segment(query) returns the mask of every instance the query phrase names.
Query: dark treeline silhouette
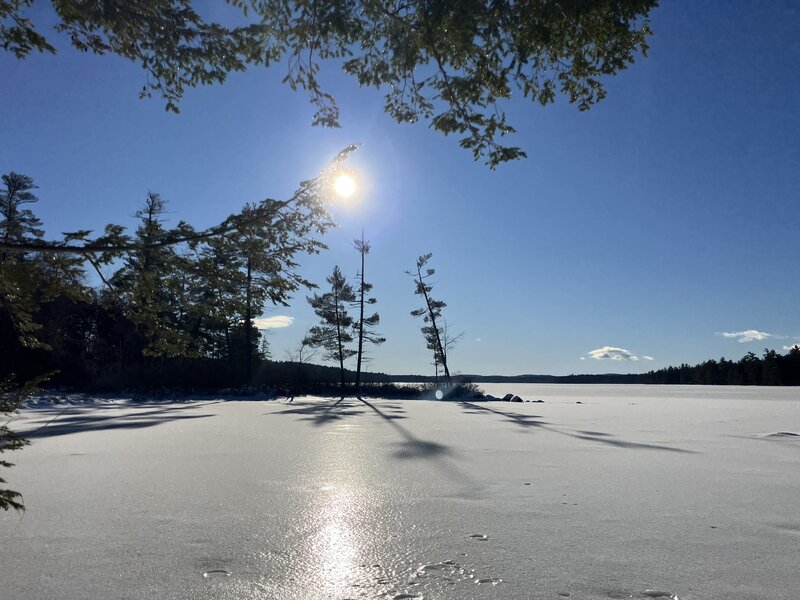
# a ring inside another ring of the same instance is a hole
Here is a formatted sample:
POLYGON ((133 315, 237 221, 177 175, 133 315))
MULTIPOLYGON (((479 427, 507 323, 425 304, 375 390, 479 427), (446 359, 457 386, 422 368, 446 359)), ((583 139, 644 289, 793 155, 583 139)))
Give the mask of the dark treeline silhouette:
MULTIPOLYGON (((514 376, 476 375, 465 375, 454 377, 455 381, 526 383, 583 383, 606 384, 674 384, 697 385, 754 385, 787 386, 800 385, 800 347, 794 346, 784 356, 773 350, 765 349, 761 358, 751 351, 738 361, 721 358, 717 361, 712 359, 693 366, 682 364, 640 374, 582 374, 563 376, 541 375, 530 374, 514 376)), ((396 380, 415 382, 427 379, 411 376, 398 376, 396 380)))
POLYGON ((784 356, 773 350, 765 349, 761 357, 752 352, 748 353, 738 361, 728 360, 723 357, 718 361, 712 359, 693 366, 683 364, 677 367, 669 367, 645 374, 645 383, 664 384, 729 385, 800 385, 800 347, 794 346, 784 356))
MULTIPOLYGON (((327 174, 305 182, 289 201, 265 200, 257 204, 249 204, 214 228, 199 232, 183 221, 172 229, 165 226, 166 202, 157 193, 148 193, 136 216, 139 224, 130 235, 119 225, 107 225, 103 236, 91 241, 89 231, 68 232, 60 242, 45 241, 41 222, 30 207, 38 201, 32 178, 12 172, 2 176, 0 199, 0 381, 23 382, 49 374, 49 384, 85 389, 130 386, 182 385, 189 380, 201 387, 251 383, 269 348, 260 343, 256 319, 271 305, 286 306, 297 290, 315 286, 297 273, 299 255, 316 253, 325 247, 317 238, 333 225, 323 205, 327 174), (94 271, 103 284, 96 288, 87 284, 87 269, 94 271)), ((352 150, 351 146, 331 163, 334 169, 352 150)))

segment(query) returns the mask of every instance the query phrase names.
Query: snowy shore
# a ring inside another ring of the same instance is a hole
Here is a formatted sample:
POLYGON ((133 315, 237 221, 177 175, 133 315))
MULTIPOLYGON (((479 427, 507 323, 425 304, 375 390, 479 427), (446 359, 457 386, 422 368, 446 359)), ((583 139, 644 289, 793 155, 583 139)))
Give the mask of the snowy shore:
POLYGON ((3 474, 12 488, 24 492, 25 515, 0 514, 0 591, 8 598, 276 598, 280 599, 379 598, 568 598, 795 599, 800 582, 800 390, 789 388, 521 385, 486 385, 487 392, 500 396, 510 392, 537 403, 348 400, 331 409, 332 400, 313 398, 227 402, 212 397, 193 401, 131 403, 119 398, 30 405, 13 425, 31 433, 32 446, 8 456, 17 466, 3 474))

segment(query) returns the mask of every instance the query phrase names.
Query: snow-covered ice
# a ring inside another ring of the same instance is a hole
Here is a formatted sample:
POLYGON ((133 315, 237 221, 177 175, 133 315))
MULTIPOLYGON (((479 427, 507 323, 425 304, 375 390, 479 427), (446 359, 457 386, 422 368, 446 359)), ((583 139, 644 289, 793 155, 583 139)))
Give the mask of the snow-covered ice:
POLYGON ((29 406, 14 425, 32 433, 32 446, 7 456, 18 465, 3 473, 11 488, 23 491, 27 512, 0 514, 0 597, 23 599, 191 598, 284 599, 406 598, 579 599, 642 598, 795 600, 800 590, 800 390, 789 388, 524 385, 485 385, 488 392, 501 396, 510 392, 537 403, 374 400, 369 404, 348 400, 331 409, 325 399, 167 402, 132 404, 119 399, 29 406))

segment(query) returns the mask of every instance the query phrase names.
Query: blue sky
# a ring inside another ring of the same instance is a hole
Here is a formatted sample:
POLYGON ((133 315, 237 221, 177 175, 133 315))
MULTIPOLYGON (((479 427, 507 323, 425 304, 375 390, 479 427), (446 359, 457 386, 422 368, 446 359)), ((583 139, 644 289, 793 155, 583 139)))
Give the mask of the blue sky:
MULTIPOLYGON (((150 189, 167 198, 174 223, 183 218, 197 227, 211 226, 249 201, 290 196, 299 181, 316 174, 337 151, 352 142, 364 144, 352 161, 363 185, 357 199, 332 207, 339 228, 325 238, 331 250, 303 260, 302 274, 321 284, 337 263, 348 276, 356 274, 358 257, 351 245, 363 227, 373 246, 367 265, 387 342, 375 351, 370 369, 394 373, 432 371, 417 321, 408 314, 419 304, 406 274, 420 254, 433 251, 432 265, 437 271, 434 295, 449 303, 444 313, 453 331, 465 333, 451 355, 452 370, 482 374, 635 372, 723 356, 739 359, 746 351, 785 347, 800 340, 800 277, 800 82, 798 76, 800 10, 794 2, 708 2, 666 3, 652 13, 651 55, 607 82, 608 98, 585 114, 562 100, 545 109, 515 99, 505 107, 529 158, 492 171, 424 124, 397 126, 382 110, 382 95, 329 70, 323 78, 342 108, 342 129, 311 128, 312 109, 305 97, 280 84, 283 67, 231 75, 225 85, 188 90, 179 116, 164 112, 162 101, 137 99, 145 77, 138 67, 119 58, 83 55, 63 45, 57 56, 34 56, 22 61, 0 54, 0 171, 30 174, 39 186, 36 210, 51 235, 80 228, 101 229, 109 221, 134 227, 133 215, 150 189)), ((275 358, 295 344, 315 319, 301 292, 290 308, 271 310, 265 316, 291 316, 292 325, 269 332, 275 358)))

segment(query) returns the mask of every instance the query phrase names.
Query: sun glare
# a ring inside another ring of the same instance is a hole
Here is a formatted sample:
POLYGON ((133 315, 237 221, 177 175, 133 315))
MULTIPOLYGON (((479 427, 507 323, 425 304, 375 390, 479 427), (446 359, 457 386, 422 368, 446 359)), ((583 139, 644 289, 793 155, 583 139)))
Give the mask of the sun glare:
POLYGON ((348 198, 354 194, 356 190, 356 183, 353 177, 347 174, 340 174, 335 181, 335 190, 337 195, 343 198, 348 198))

